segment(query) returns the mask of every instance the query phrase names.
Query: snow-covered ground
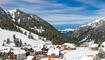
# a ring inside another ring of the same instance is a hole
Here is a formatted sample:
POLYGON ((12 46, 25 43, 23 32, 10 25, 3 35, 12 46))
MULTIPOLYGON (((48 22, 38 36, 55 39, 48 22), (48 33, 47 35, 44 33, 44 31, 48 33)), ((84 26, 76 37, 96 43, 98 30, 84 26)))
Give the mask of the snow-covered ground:
MULTIPOLYGON (((25 35, 21 33, 13 31, 11 31, 3 29, 0 28, 0 45, 1 47, 5 39, 6 40, 8 37, 12 43, 14 41, 13 39, 13 35, 17 36, 15 37, 21 39, 22 41, 22 43, 26 43, 30 45, 32 45, 30 46, 37 49, 42 48, 42 46, 46 43, 52 43, 50 41, 46 41, 46 42, 38 38, 41 37, 36 34, 31 33, 34 38, 35 39, 29 39, 28 37, 29 31, 28 31, 24 29, 20 28, 23 32, 27 32, 27 35, 25 35)), ((10 44, 9 43, 9 45, 10 45, 10 44)), ((12 45, 13 45, 14 44, 12 44, 12 45)))
MULTIPOLYGON (((89 49, 88 47, 77 47, 77 49, 76 50, 69 50, 69 51, 65 51, 66 53, 64 54, 64 59, 54 59, 54 60, 83 60, 85 58, 85 60, 87 59, 87 60, 93 59, 93 57, 98 53, 98 51, 93 51, 89 49), (86 58, 85 57, 86 57, 86 58)), ((40 60, 48 60, 48 58, 45 58, 40 60)))
POLYGON ((88 50, 90 49, 87 47, 79 47, 75 50, 72 50, 68 52, 64 55, 64 60, 71 60, 69 59, 74 60, 81 60, 82 57, 87 56, 92 56, 93 54, 93 56, 99 52, 97 51, 88 50))

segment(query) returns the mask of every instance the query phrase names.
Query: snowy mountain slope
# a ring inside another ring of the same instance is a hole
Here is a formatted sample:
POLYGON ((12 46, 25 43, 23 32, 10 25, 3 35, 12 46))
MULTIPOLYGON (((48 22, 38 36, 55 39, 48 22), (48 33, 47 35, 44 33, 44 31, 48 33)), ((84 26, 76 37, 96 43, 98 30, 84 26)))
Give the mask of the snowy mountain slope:
POLYGON ((29 14, 21 11, 18 9, 13 10, 7 11, 9 15, 10 14, 12 16, 12 20, 23 26, 29 27, 29 29, 32 29, 30 30, 35 31, 35 33, 48 39, 49 40, 51 40, 53 44, 60 44, 66 42, 72 42, 70 40, 72 39, 70 39, 58 31, 51 25, 47 22, 45 21, 41 18, 36 15, 29 14), (44 31, 41 33, 38 32, 38 28, 39 29, 44 31))
MULTIPOLYGON (((23 12, 18 9, 7 11, 9 10, 5 10, 5 11, 4 10, 1 8, 3 11, 3 12, 5 12, 5 13, 3 16, 0 16, 0 24, 1 22, 0 26, 2 29, 6 29, 11 31, 15 31, 23 33, 18 27, 15 26, 18 26, 27 30, 33 33, 39 35, 37 36, 41 36, 47 39, 48 40, 49 40, 54 44, 61 44, 65 42, 71 42, 73 41, 66 36, 58 31, 51 25, 47 22, 42 19, 36 15, 30 14, 23 12), (7 17, 12 17, 10 19, 7 17), (6 17, 5 15, 6 14, 6 17)), ((1 10, 0 13, 1 12, 2 12, 1 10)))
POLYGON ((92 40, 92 41, 95 41, 95 43, 101 43, 101 42, 105 41, 105 18, 102 18, 95 21, 86 25, 84 25, 80 27, 75 30, 74 31, 72 34, 69 34, 69 37, 75 40, 75 41, 79 42, 80 41, 84 39, 86 40, 84 40, 83 43, 84 41, 91 41, 92 40), (86 38, 86 39, 85 39, 86 38))
POLYGON ((26 30, 21 28, 21 29, 23 32, 27 32, 27 35, 17 32, 13 31, 10 31, 3 29, 0 28, 0 46, 2 46, 4 42, 5 39, 6 41, 8 37, 9 38, 11 42, 10 44, 7 45, 6 43, 7 46, 12 46, 13 47, 15 45, 11 44, 12 43, 14 43, 14 38, 13 37, 15 34, 16 38, 17 38, 21 40, 23 45, 22 47, 24 47, 24 45, 25 43, 31 47, 36 48, 34 47, 39 48, 40 48, 46 43, 50 43, 51 45, 51 42, 49 41, 44 41, 38 37, 41 37, 37 35, 32 33, 32 35, 34 38, 33 39, 29 39, 28 37, 29 33, 30 32, 26 30))
MULTIPOLYGON (((17 39, 21 40, 23 45, 26 43, 27 45, 25 46, 29 45, 27 46, 39 48, 40 47, 41 48, 46 42, 51 44, 51 42, 50 41, 46 41, 46 40, 47 39, 36 34, 31 32, 32 33, 31 34, 33 38, 31 39, 28 37, 30 33, 30 31, 27 30, 21 27, 18 26, 21 26, 11 20, 3 16, 0 16, 1 17, 0 20, 0 46, 4 45, 3 44, 3 43, 7 46, 11 46, 9 47, 13 46, 12 47, 15 45, 13 36, 15 35, 17 39), (5 40, 9 39, 10 41, 10 43, 8 44, 3 41, 7 41, 5 40), (45 41, 43 41, 44 39, 45 41)), ((36 29, 39 33, 41 29, 38 29, 36 27, 36 29)))
POLYGON ((103 25, 105 21, 105 17, 98 19, 90 23, 89 23, 86 25, 80 26, 82 27, 87 26, 98 27, 102 25, 102 23, 103 25))
POLYGON ((53 26, 52 26, 48 23, 36 15, 26 13, 18 9, 13 9, 15 10, 6 10, 7 13, 11 15, 13 21, 18 22, 16 23, 23 24, 24 22, 24 25, 29 26, 31 28, 33 28, 38 25, 40 28, 41 25, 46 26, 47 24, 47 27, 52 27, 53 29, 53 26), (39 24, 42 23, 44 24, 39 24))

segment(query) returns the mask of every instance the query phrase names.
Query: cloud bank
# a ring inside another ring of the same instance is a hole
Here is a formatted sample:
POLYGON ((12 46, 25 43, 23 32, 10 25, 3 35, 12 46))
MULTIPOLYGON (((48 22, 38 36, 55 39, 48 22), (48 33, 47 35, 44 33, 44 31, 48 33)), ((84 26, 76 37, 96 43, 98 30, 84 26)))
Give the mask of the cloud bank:
POLYGON ((105 16, 105 10, 104 5, 105 7, 105 1, 93 0, 71 0, 72 2, 73 3, 69 3, 65 2, 66 0, 63 2, 58 2, 61 0, 53 0, 55 1, 51 0, 52 1, 46 0, 0 0, 0 6, 4 8, 5 9, 9 9, 9 10, 13 9, 17 9, 16 8, 26 12, 29 13, 35 14, 41 17, 45 20, 52 24, 84 24, 88 22, 94 21, 94 20, 105 16), (81 6, 78 6, 73 2, 80 3, 81 6), (68 4, 72 4, 72 6, 70 5, 68 4))

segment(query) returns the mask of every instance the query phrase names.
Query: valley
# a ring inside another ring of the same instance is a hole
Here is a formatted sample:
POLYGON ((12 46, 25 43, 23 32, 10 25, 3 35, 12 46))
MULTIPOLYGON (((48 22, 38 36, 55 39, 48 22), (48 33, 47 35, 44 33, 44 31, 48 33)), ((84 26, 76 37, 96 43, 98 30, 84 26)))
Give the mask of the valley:
POLYGON ((70 34, 71 33, 77 28, 85 24, 61 24, 59 25, 53 25, 57 30, 66 35, 70 34))
POLYGON ((53 26, 41 18, 36 15, 30 14, 22 11, 18 9, 12 10, 5 10, 1 8, 0 9, 0 58, 3 60, 9 59, 20 60, 100 60, 105 59, 105 23, 105 18, 101 18, 93 22, 86 24, 87 25, 81 24, 77 24, 57 25, 53 27, 53 26))

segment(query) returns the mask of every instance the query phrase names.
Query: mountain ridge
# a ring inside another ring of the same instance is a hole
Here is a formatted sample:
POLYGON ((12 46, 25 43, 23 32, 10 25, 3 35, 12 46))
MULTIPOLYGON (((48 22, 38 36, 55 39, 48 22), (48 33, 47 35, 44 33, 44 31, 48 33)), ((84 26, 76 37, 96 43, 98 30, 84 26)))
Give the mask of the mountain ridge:
POLYGON ((77 41, 77 44, 78 42, 82 41, 81 43, 86 41, 94 41, 94 43, 99 43, 99 44, 102 43, 103 41, 105 41, 105 18, 102 18, 88 24, 87 25, 84 25, 76 29, 76 30, 74 30, 75 31, 68 35, 71 39, 74 39, 75 41, 77 41), (85 39, 84 41, 81 40, 85 39), (85 38, 86 38, 86 39, 85 38))
MULTIPOLYGON (((15 29, 15 30, 19 29, 16 27, 18 26, 23 28, 27 30, 40 36, 44 37, 48 40, 52 41, 53 44, 61 44, 67 42, 71 42, 73 41, 58 31, 51 25, 47 22, 45 21, 41 18, 36 15, 30 14, 23 12, 22 11, 18 9, 10 11, 6 10, 6 12, 1 8, 8 16, 4 16, 6 15, 4 14, 5 15, 0 17, 4 18, 0 20, 5 23, 0 23, 3 25, 1 25, 5 30, 6 28, 5 29, 5 24, 6 22, 6 27, 10 30, 13 28, 10 28, 10 24, 12 26, 13 25, 18 29, 15 29), (6 17, 12 17, 10 19, 6 17), (9 22, 6 21, 7 19, 9 22), (5 21, 4 20, 5 18, 5 21)), ((0 12, 2 12, 1 10, 0 12)))

